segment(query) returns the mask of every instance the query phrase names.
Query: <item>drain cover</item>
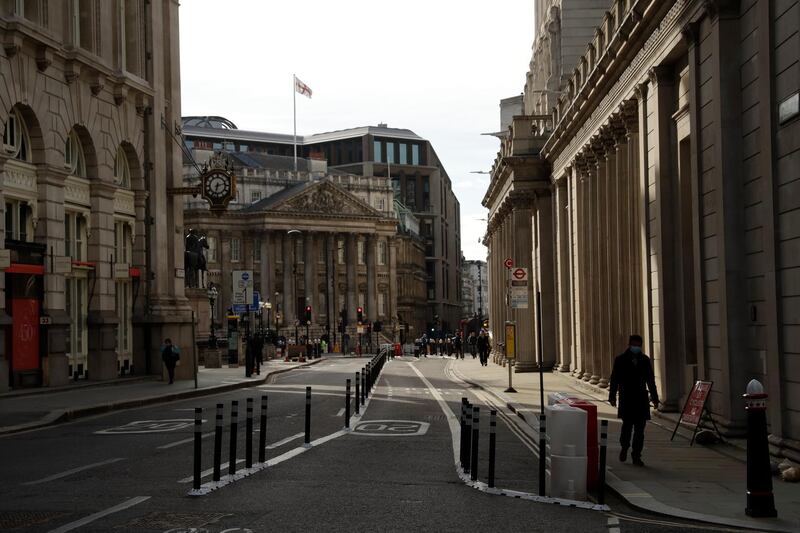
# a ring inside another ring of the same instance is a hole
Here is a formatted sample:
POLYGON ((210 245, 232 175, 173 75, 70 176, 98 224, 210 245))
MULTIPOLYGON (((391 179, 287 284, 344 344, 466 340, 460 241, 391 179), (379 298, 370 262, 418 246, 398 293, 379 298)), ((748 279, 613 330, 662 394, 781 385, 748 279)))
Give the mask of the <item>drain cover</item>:
POLYGON ((225 517, 233 515, 222 513, 181 513, 161 511, 155 511, 134 519, 129 523, 116 527, 131 531, 133 528, 159 530, 162 531, 173 528, 198 528, 218 521, 225 517))
POLYGON ((65 512, 35 511, 4 511, 0 513, 0 530, 12 529, 32 526, 46 523, 52 520, 70 514, 65 512))

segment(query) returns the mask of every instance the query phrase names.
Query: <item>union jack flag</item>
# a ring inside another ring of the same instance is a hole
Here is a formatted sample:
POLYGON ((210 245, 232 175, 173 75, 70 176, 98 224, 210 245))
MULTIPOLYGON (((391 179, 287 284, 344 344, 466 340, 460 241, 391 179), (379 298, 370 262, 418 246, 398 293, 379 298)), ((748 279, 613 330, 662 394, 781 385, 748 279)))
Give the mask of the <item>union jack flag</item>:
POLYGON ((312 90, 295 76, 294 78, 295 84, 295 88, 296 92, 309 98, 313 97, 312 96, 312 90))

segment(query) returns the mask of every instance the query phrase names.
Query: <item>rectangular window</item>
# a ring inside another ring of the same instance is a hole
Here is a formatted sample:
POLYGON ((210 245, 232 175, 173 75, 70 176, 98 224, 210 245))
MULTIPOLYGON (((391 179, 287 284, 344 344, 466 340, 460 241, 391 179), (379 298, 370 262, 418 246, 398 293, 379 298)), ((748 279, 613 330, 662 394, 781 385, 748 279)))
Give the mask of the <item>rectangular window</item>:
POLYGON ((251 191, 251 200, 250 198, 251 203, 255 203, 259 201, 260 201, 262 195, 261 191, 251 191))
POLYGON ((416 178, 407 178, 406 185, 406 205, 412 210, 416 210, 417 203, 416 198, 416 178))
POLYGON ((419 153, 419 145, 414 144, 413 146, 412 144, 412 165, 418 165, 420 164, 419 153))
POLYGON ((403 165, 407 165, 407 145, 403 143, 402 143, 400 144, 399 145, 399 163, 403 165))
POLYGON ((394 149, 394 143, 390 142, 386 142, 386 152, 387 162, 391 164, 395 164, 394 149))
MULTIPOLYGON (((365 306, 365 295, 363 292, 359 292, 358 295, 358 306, 364 308, 365 306)), ((366 320, 368 316, 364 316, 365 321, 366 320)))
POLYGON ((30 217, 27 203, 22 201, 13 200, 5 202, 5 238, 27 242, 29 236, 32 236, 32 226, 29 228, 30 217))
POLYGON ((64 220, 65 236, 65 255, 69 257, 74 261, 85 261, 86 255, 86 223, 83 214, 74 212, 66 211, 64 220))
POLYGON ((345 241, 342 239, 337 239, 337 263, 342 266, 345 262, 345 241))
POLYGON ((116 301, 116 309, 119 320, 117 340, 117 350, 118 354, 129 354, 132 350, 132 336, 131 285, 130 281, 120 281, 116 283, 115 299, 116 301))
POLYGON ((217 263, 217 237, 207 237, 208 249, 206 250, 207 258, 208 263, 217 263))
POLYGON ((235 148, 234 143, 230 142, 226 142, 225 145, 225 150, 228 151, 235 151, 235 148))
POLYGON ((363 266, 366 262, 365 257, 365 242, 362 240, 357 240, 357 250, 358 264, 363 266))
POLYGON ((381 147, 381 142, 376 140, 375 142, 374 140, 374 156, 373 160, 376 162, 381 162, 382 160, 381 147))
POLYGON ((241 259, 241 242, 239 238, 234 238, 230 240, 231 258, 231 262, 239 262, 241 259))
POLYGON ((253 262, 261 262, 261 241, 257 236, 253 241, 253 247, 252 245, 253 255, 253 262))
POLYGON ((394 199, 399 200, 400 200, 401 196, 401 186, 400 179, 396 177, 392 177, 392 186, 394 195, 394 199))
POLYGON ((378 265, 383 266, 387 264, 387 251, 386 242, 381 240, 377 244, 377 259, 378 265))
POLYGON ((240 144, 239 147, 239 151, 242 152, 248 152, 248 145, 242 144, 240 144))
POLYGON ((422 176, 422 185, 423 189, 422 194, 422 209, 425 211, 430 211, 430 176, 422 176))
POLYGON ((115 262, 131 264, 131 239, 132 237, 131 228, 128 222, 124 221, 115 221, 115 262))
POLYGON ((318 263, 325 263, 326 258, 325 257, 326 246, 324 242, 322 246, 318 246, 318 263))
POLYGON ((386 294, 380 291, 377 296, 378 296, 377 300, 378 308, 378 314, 381 318, 387 316, 386 307, 386 294))
POLYGON ((213 150, 222 150, 222 143, 216 142, 214 142, 212 146, 213 150))

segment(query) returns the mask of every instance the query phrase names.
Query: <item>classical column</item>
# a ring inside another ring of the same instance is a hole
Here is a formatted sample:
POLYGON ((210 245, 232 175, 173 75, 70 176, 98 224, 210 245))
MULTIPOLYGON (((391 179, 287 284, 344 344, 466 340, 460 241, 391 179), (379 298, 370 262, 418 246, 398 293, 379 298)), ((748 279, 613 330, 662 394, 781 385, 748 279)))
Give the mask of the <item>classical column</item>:
POLYGON ((629 195, 626 206, 630 213, 628 237, 630 245, 630 267, 629 297, 628 304, 631 311, 631 317, 630 334, 638 334, 644 337, 646 332, 643 308, 644 294, 648 289, 642 278, 643 269, 642 264, 642 240, 640 227, 643 223, 642 216, 640 212, 644 197, 640 182, 641 178, 639 140, 638 100, 633 100, 623 108, 626 132, 627 150, 627 174, 629 195))
POLYGON ((296 266, 294 241, 291 235, 281 232, 283 252, 283 324, 288 327, 293 325, 296 317, 295 307, 296 303, 296 296, 294 290, 295 282, 294 278, 296 266))
POLYGON ((580 269, 581 265, 579 253, 580 248, 578 218, 579 214, 578 183, 580 173, 578 160, 575 160, 567 173, 568 211, 569 250, 570 288, 571 326, 572 342, 572 352, 571 367, 573 376, 580 377, 583 371, 583 363, 581 297, 580 269))
MULTIPOLYGON (((557 308, 555 288, 555 253, 553 225, 553 197, 548 189, 537 189, 534 214, 535 222, 534 248, 536 255, 535 259, 537 288, 540 294, 541 317, 534 316, 536 325, 537 337, 541 335, 541 340, 537 339, 541 346, 544 368, 553 368, 555 364, 556 350, 556 320, 557 308)), ((535 292, 532 299, 532 305, 535 311, 536 301, 535 292)))
POLYGON ((326 325, 330 328, 329 333, 335 340, 340 319, 339 312, 340 311, 337 307, 336 281, 337 277, 336 264, 336 249, 337 237, 335 233, 329 232, 324 234, 326 255, 325 253, 326 275, 326 304, 324 309, 326 316, 326 325))
POLYGON ((358 259, 357 254, 356 236, 352 233, 348 233, 346 239, 346 258, 347 300, 347 315, 349 324, 355 324, 356 320, 357 296, 357 283, 356 268, 358 259))
POLYGON ((590 215, 590 244, 589 257, 590 267, 588 287, 591 292, 591 310, 590 314, 592 354, 590 384, 596 384, 600 382, 602 367, 602 334, 604 322, 602 304, 602 263, 601 259, 603 246, 601 242, 602 236, 602 223, 600 219, 601 203, 601 178, 604 167, 604 155, 600 147, 592 146, 595 158, 591 166, 589 179, 590 187, 589 205, 590 215))
POLYGON ((614 270, 618 276, 618 284, 619 326, 616 342, 617 351, 621 351, 626 346, 628 337, 633 331, 633 326, 631 302, 631 282, 635 265, 633 258, 633 250, 630 227, 632 223, 631 202, 631 192, 628 166, 629 162, 628 149, 624 116, 621 112, 613 124, 613 132, 616 143, 617 181, 617 196, 616 194, 618 224, 616 230, 616 248, 614 270))
POLYGON ((366 234, 364 242, 365 249, 367 290, 366 297, 366 314, 365 318, 369 321, 373 321, 378 318, 377 301, 377 276, 376 245, 376 239, 374 234, 366 234))
POLYGON ((675 239, 673 235, 676 223, 674 219, 673 205, 678 199, 674 191, 675 172, 671 139, 674 122, 672 118, 674 91, 672 67, 658 67, 650 70, 650 81, 653 92, 652 99, 655 105, 649 127, 653 131, 654 145, 652 165, 655 190, 655 220, 651 232, 654 236, 655 266, 659 298, 653 301, 653 314, 658 317, 653 326, 653 351, 651 355, 658 388, 664 407, 670 410, 679 409, 682 375, 679 357, 669 355, 680 353, 682 324, 679 317, 680 309, 676 302, 680 299, 666 296, 679 294, 680 286, 676 278, 678 263, 676 259, 675 239))
POLYGON ((606 155, 605 178, 603 186, 604 198, 602 213, 604 224, 602 229, 605 233, 604 262, 605 308, 607 317, 605 335, 605 342, 601 356, 602 366, 600 386, 607 386, 612 369, 614 358, 618 350, 617 338, 620 327, 619 312, 619 287, 618 283, 619 273, 617 267, 618 243, 617 226, 619 217, 617 197, 617 174, 616 144, 611 129, 605 126, 603 141, 606 155))
POLYGON ((389 315, 393 324, 397 323, 397 296, 397 241, 395 237, 389 237, 387 245, 388 246, 389 278, 389 284, 388 307, 389 315))
POLYGON ((532 255, 531 251, 533 243, 531 221, 532 223, 532 198, 514 199, 513 209, 508 218, 513 237, 512 244, 513 253, 509 255, 514 259, 515 267, 527 268, 529 274, 528 293, 528 308, 508 309, 516 325, 517 350, 515 368, 515 372, 531 372, 537 368, 537 345, 535 341, 535 292, 531 289, 534 270, 532 266, 532 255))
POLYGON ((271 247, 271 232, 267 231, 262 231, 253 238, 260 239, 261 243, 260 252, 260 291, 262 300, 271 302, 274 309, 274 285, 273 276, 275 260, 275 254, 271 247))
POLYGON ((315 243, 316 242, 315 233, 308 231, 304 233, 304 283, 305 305, 312 305, 312 323, 319 324, 319 311, 317 299, 316 280, 316 259, 317 257, 315 243))
POLYGON ((555 216, 556 228, 557 286, 558 318, 557 326, 558 338, 558 352, 557 369, 563 372, 570 371, 572 359, 572 343, 570 297, 571 290, 569 260, 570 250, 569 245, 568 176, 572 169, 567 168, 566 175, 560 178, 555 184, 555 204, 557 212, 555 216))

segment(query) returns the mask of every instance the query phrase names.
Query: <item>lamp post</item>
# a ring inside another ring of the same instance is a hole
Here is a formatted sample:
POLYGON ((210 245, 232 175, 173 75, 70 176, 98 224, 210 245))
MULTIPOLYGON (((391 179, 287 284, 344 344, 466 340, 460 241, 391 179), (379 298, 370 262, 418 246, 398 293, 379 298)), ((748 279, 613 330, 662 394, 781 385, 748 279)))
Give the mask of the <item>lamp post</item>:
POLYGON ((215 326, 214 322, 215 312, 214 314, 215 307, 215 303, 218 296, 218 290, 213 283, 208 286, 207 294, 210 305, 210 326, 209 345, 215 349, 216 349, 217 345, 217 341, 215 333, 215 326))
POLYGON ((275 298, 275 310, 276 308, 275 317, 275 321, 276 337, 277 337, 279 333, 278 329, 279 325, 279 299, 280 293, 276 291, 274 294, 275 298))
POLYGON ((270 317, 272 306, 271 302, 267 301, 265 302, 264 303, 264 307, 267 311, 267 333, 269 337, 270 320, 270 317))

